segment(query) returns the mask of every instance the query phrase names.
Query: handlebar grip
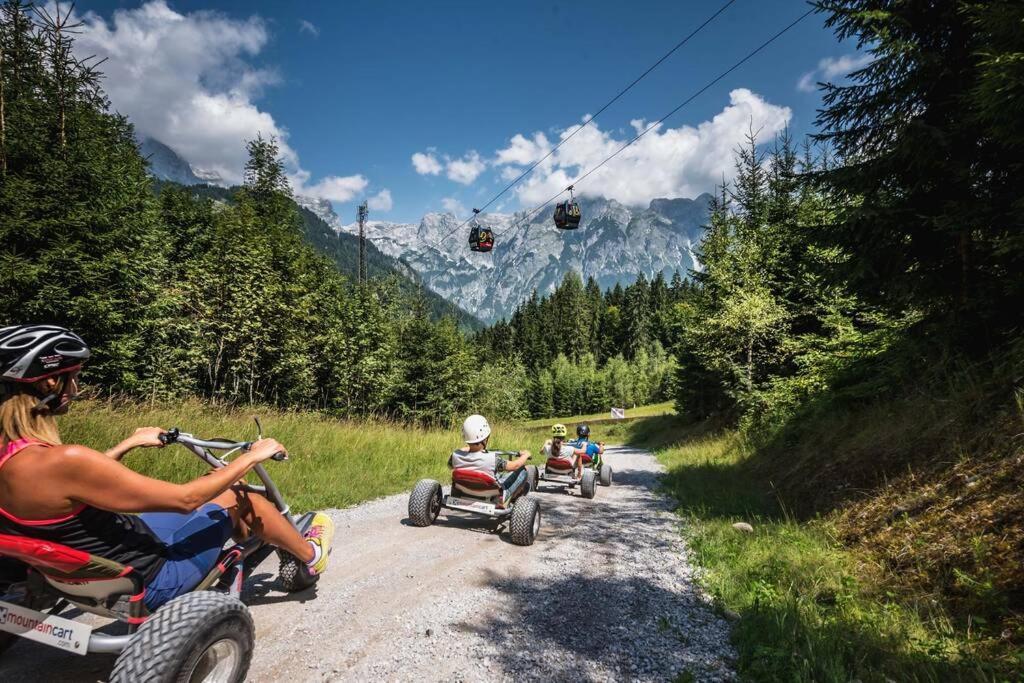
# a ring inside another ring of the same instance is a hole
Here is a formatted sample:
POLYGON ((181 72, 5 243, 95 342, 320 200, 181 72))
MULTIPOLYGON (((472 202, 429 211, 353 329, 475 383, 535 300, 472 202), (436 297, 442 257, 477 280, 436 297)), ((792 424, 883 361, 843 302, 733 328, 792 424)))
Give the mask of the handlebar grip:
POLYGON ((283 451, 279 451, 272 455, 270 459, 276 461, 284 461, 288 459, 287 454, 283 451))
POLYGON ((168 431, 160 434, 158 438, 162 445, 167 445, 175 443, 181 431, 176 427, 168 431))

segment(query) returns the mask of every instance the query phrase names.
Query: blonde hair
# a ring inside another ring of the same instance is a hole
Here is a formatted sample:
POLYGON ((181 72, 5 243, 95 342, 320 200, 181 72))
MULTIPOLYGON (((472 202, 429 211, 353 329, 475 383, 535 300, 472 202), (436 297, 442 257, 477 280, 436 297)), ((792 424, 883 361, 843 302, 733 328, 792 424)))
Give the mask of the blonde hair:
POLYGON ((7 393, 0 402, 0 436, 5 443, 25 438, 53 445, 60 445, 61 441, 55 417, 48 410, 40 414, 33 410, 38 401, 36 397, 17 386, 12 388, 8 385, 7 393))

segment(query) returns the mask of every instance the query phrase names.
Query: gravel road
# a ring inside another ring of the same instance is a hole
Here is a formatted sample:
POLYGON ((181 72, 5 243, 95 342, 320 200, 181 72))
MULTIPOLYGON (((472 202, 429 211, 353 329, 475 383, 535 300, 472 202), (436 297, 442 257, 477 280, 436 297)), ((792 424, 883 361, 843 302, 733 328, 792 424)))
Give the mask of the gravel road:
MULTIPOLYGON (((671 680, 687 672, 696 680, 734 680, 727 625, 712 609, 695 582, 670 504, 655 492, 660 467, 650 452, 610 446, 607 458, 616 470, 612 488, 601 487, 592 501, 542 484, 540 492, 543 519, 540 535, 531 548, 512 545, 506 532, 492 533, 475 519, 443 514, 432 528, 415 528, 405 522, 407 497, 404 493, 332 513, 338 525, 331 567, 314 589, 295 595, 282 594, 275 586, 276 559, 272 557, 254 572, 247 591, 258 634, 250 681, 411 680, 671 680)), ((78 657, 22 640, 4 656, 0 678, 13 681, 104 681, 114 661, 109 657, 78 657)))

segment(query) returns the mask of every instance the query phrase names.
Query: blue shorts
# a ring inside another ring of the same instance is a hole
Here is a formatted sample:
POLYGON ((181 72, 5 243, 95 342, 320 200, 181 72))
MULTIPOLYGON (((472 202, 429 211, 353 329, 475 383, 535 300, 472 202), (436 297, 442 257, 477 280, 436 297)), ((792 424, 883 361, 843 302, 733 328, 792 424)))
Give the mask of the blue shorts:
POLYGON ((215 503, 207 503, 190 514, 170 513, 145 513, 140 516, 156 537, 166 544, 168 557, 156 575, 146 586, 145 605, 151 612, 174 597, 188 592, 197 586, 215 565, 223 547, 232 534, 233 526, 230 516, 225 509, 215 503))

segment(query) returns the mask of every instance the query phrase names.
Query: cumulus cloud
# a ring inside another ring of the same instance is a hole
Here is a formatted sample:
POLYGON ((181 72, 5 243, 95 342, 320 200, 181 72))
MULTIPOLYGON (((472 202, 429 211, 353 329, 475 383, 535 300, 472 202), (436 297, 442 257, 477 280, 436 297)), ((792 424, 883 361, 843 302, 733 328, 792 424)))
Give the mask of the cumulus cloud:
POLYGON ((349 201, 361 195, 369 185, 369 181, 360 174, 349 176, 327 176, 311 184, 309 172, 301 170, 290 175, 289 180, 295 192, 302 195, 344 203, 349 201))
POLYGON ((104 87, 115 110, 129 117, 140 137, 153 137, 168 145, 200 171, 218 176, 226 183, 241 183, 246 156, 245 142, 258 136, 276 137, 295 192, 338 201, 347 201, 366 188, 368 180, 360 175, 326 177, 312 183, 309 172, 301 168, 297 152, 288 144, 288 131, 255 103, 264 89, 280 81, 276 71, 253 66, 250 61, 265 48, 270 38, 267 24, 257 16, 239 20, 214 11, 177 12, 163 0, 151 0, 134 9, 116 9, 109 21, 92 12, 84 14, 81 34, 76 37, 75 48, 78 54, 110 58, 101 67, 105 74, 104 87))
POLYGON ((467 214, 467 208, 458 200, 452 197, 444 197, 441 202, 444 210, 457 216, 461 216, 467 214))
POLYGON ((864 67, 872 61, 873 57, 866 53, 854 53, 835 57, 827 57, 820 60, 816 69, 806 73, 798 80, 797 89, 804 92, 812 92, 816 90, 818 81, 830 81, 846 77, 849 73, 864 67))
POLYGON ((412 155, 411 160, 414 168, 418 174, 425 175, 439 175, 443 169, 442 164, 432 152, 423 153, 417 152, 412 155))
POLYGON ((85 14, 82 34, 76 38, 76 52, 110 58, 103 64, 105 89, 116 110, 128 116, 141 136, 152 136, 169 145, 197 168, 215 173, 228 182, 240 182, 246 157, 245 142, 260 133, 278 138, 285 161, 297 166, 297 155, 286 143, 286 131, 266 112, 260 110, 253 101, 264 87, 277 81, 274 72, 251 66, 245 59, 260 53, 270 38, 265 24, 258 16, 240 20, 209 11, 181 14, 173 10, 162 0, 154 0, 134 9, 116 9, 110 23, 94 13, 85 14))
POLYGON ((500 174, 501 179, 507 182, 515 181, 523 172, 525 170, 515 166, 506 166, 501 169, 500 174))
POLYGON ((439 157, 431 147, 425 152, 415 152, 411 158, 412 164, 417 173, 421 175, 440 175, 443 171, 447 178, 458 183, 467 185, 472 183, 487 169, 487 164, 475 150, 471 150, 461 158, 452 158, 446 154, 439 157))
MULTIPOLYGON (((577 187, 577 195, 610 197, 629 205, 647 204, 652 197, 693 197, 710 190, 725 177, 730 179, 734 172, 733 151, 752 127, 764 141, 783 130, 793 114, 789 108, 772 104, 748 89, 740 88, 731 91, 729 104, 711 119, 695 126, 685 125, 675 128, 659 125, 602 167, 577 187)), ((516 189, 520 201, 527 205, 540 204, 565 188, 580 174, 594 167, 651 124, 643 120, 635 120, 630 123, 636 133, 623 135, 601 130, 596 123, 586 126, 534 170, 516 189)), ((546 138, 539 133, 513 136, 508 147, 497 152, 495 159, 505 159, 509 165, 502 168, 502 177, 514 178, 521 171, 510 164, 523 164, 542 156, 546 138)), ((578 126, 561 131, 560 138, 566 139, 578 126)))
POLYGON ((367 200, 369 210, 387 212, 391 210, 393 206, 393 202, 391 192, 387 189, 383 189, 372 197, 367 200))
POLYGON ((320 32, 319 28, 311 22, 305 19, 299 19, 299 29, 300 33, 304 32, 315 38, 319 36, 320 32))
POLYGON ((498 151, 495 160, 495 164, 510 164, 529 165, 541 159, 551 149, 551 145, 544 133, 538 132, 534 134, 532 141, 521 134, 517 134, 512 137, 508 147, 498 151))
POLYGON ((454 215, 458 218, 464 216, 469 215, 469 211, 463 203, 453 197, 446 197, 441 200, 441 206, 446 211, 454 215))
POLYGON ((448 160, 445 167, 446 175, 450 180, 466 185, 473 183, 486 169, 486 165, 479 155, 476 151, 471 151, 462 158, 448 160))

